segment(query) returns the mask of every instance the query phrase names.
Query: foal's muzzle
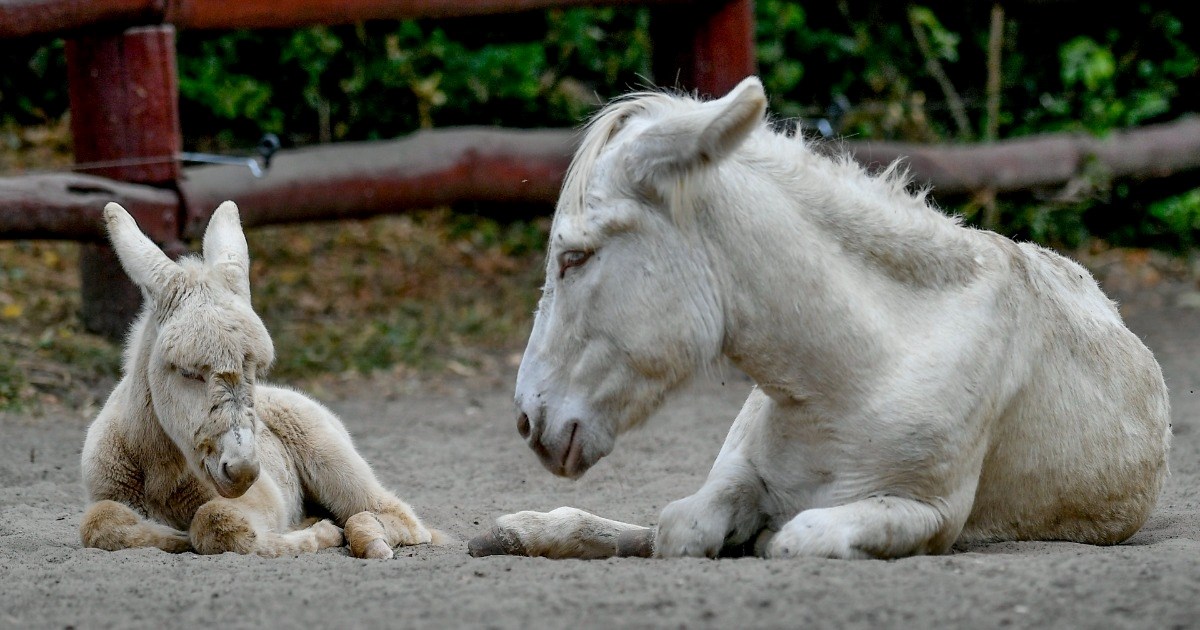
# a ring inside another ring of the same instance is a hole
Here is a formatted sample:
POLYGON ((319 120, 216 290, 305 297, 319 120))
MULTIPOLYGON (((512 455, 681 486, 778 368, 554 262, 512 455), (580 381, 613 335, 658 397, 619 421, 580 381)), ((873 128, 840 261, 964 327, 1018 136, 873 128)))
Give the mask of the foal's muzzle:
POLYGON ((235 428, 230 430, 221 438, 219 456, 209 458, 205 463, 208 474, 218 493, 224 498, 236 498, 242 496, 256 481, 261 470, 256 451, 253 432, 247 429, 235 428))
POLYGON ((225 461, 223 457, 217 472, 212 475, 214 483, 219 494, 225 498, 236 498, 242 496, 255 482, 259 476, 260 466, 257 460, 238 459, 225 461))

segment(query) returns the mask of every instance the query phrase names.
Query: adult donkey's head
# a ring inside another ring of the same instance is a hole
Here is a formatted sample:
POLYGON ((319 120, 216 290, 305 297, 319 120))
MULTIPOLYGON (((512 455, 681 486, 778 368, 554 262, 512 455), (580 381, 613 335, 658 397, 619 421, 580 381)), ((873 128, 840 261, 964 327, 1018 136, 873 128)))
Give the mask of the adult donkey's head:
MULTIPOLYGON (((136 387, 147 387, 156 420, 183 454, 194 473, 210 482, 222 497, 239 497, 258 479, 259 467, 255 438, 260 424, 254 407, 256 375, 273 362, 273 345, 263 324, 250 305, 248 249, 235 204, 225 201, 213 214, 203 238, 203 260, 189 256, 175 263, 141 232, 132 217, 120 206, 111 202, 103 210, 109 236, 124 269, 144 295, 143 311, 129 339, 126 377, 136 387)), ((145 413, 132 408, 128 413, 145 413)))
POLYGON ((612 450, 616 436, 646 419, 669 392, 721 353, 725 322, 712 265, 701 235, 706 219, 691 202, 700 192, 722 196, 704 201, 705 205, 722 204, 734 194, 719 182, 720 165, 728 163, 750 133, 762 126, 766 103, 760 81, 750 77, 723 98, 705 103, 682 96, 654 93, 633 95, 609 105, 593 119, 568 172, 551 229, 547 270, 543 294, 517 380, 518 429, 552 473, 575 478, 612 450))

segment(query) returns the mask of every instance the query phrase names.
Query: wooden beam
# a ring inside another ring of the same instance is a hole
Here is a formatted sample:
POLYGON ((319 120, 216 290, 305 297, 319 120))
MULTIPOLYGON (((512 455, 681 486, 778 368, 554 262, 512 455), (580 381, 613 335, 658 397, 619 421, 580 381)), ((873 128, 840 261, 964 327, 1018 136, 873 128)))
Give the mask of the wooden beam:
MULTIPOLYGON (((198 239, 217 204, 229 198, 239 202, 245 226, 359 218, 472 201, 503 201, 512 204, 553 204, 580 134, 572 130, 500 130, 493 128, 459 128, 424 131, 397 140, 338 144, 279 152, 265 178, 255 179, 245 169, 231 166, 201 166, 184 169, 180 185, 186 204, 185 236, 198 239)), ((824 150, 849 153, 868 167, 881 168, 897 158, 906 158, 916 183, 932 185, 938 196, 960 195, 988 189, 1007 193, 1039 187, 1058 187, 1086 173, 1099 173, 1118 181, 1145 182, 1175 181, 1200 174, 1200 118, 1187 118, 1175 122, 1126 130, 1101 139, 1085 134, 1054 134, 972 145, 932 145, 854 141, 827 144, 824 150)), ((64 174, 0 178, 0 238, 59 238, 94 240, 102 235, 99 216, 103 203, 114 199, 132 210, 142 225, 155 225, 153 213, 173 213, 178 199, 172 191, 86 176, 64 174)), ((150 235, 163 240, 170 232, 150 235)))
POLYGON ((607 5, 694 4, 696 0, 406 0, 346 0, 334 3, 329 0, 240 0, 236 2, 221 0, 177 0, 171 4, 166 20, 188 29, 268 28, 293 27, 314 24, 338 24, 380 19, 445 18, 475 16, 570 7, 607 5))
MULTIPOLYGON (((112 166, 89 169, 89 173, 123 181, 163 186, 172 184, 179 175, 179 163, 173 160, 162 161, 163 156, 175 156, 181 151, 174 29, 168 25, 133 28, 117 35, 93 35, 67 41, 66 49, 67 69, 75 159, 77 163, 108 163, 112 166)), ((140 305, 140 291, 126 278, 113 251, 105 244, 83 243, 80 254, 82 317, 86 329, 114 338, 122 338, 140 305)), ((174 245, 180 228, 177 213, 161 212, 152 214, 141 228, 148 233, 177 236, 159 243, 174 245)))
MULTIPOLYGON (((198 238, 216 206, 227 198, 239 202, 247 226, 303 221, 357 218, 471 201, 553 204, 579 136, 572 130, 508 130, 462 128, 424 131, 399 140, 331 145, 279 153, 265 179, 257 179, 235 167, 206 166, 187 169, 180 186, 187 204, 186 235, 198 238)), ((867 167, 882 168, 896 159, 906 159, 915 182, 932 185, 937 196, 954 196, 990 189, 1000 193, 1063 185, 1077 177, 1098 172, 1114 180, 1145 181, 1200 172, 1200 117, 1118 132, 1102 139, 1085 134, 1060 133, 974 145, 934 145, 853 141, 829 145, 829 150, 846 151, 867 167)))
POLYGON ((259 180, 238 167, 206 166, 187 168, 179 186, 187 207, 186 236, 194 238, 201 235, 211 213, 226 198, 238 202, 245 226, 306 221, 358 218, 471 201, 553 204, 576 145, 577 133, 571 130, 506 130, 470 127, 418 132, 400 140, 334 144, 276 154, 265 177, 259 180))
POLYGON ((989 189, 999 193, 1060 186, 1087 173, 1095 173, 1113 180, 1147 181, 1200 170, 1200 117, 1191 117, 1172 122, 1114 132, 1102 138, 1082 133, 1057 133, 1010 139, 987 144, 943 145, 865 141, 845 142, 844 146, 862 163, 874 167, 882 167, 899 158, 905 159, 916 182, 933 184, 935 194, 944 195, 964 194, 989 189))
POLYGON ((741 80, 757 72, 753 0, 715 0, 698 6, 657 8, 652 10, 650 27, 653 50, 653 68, 656 84, 666 87, 677 87, 711 97, 724 95, 741 80))
POLYGON ((102 219, 102 209, 107 202, 115 201, 130 211, 149 236, 157 242, 168 242, 178 238, 176 218, 179 212, 179 197, 174 191, 87 175, 71 174, 46 174, 0 178, 0 239, 64 239, 85 242, 103 243, 106 237, 102 219))
POLYGON ((89 168, 89 174, 130 182, 161 184, 173 182, 179 174, 179 162, 160 158, 179 154, 181 147, 174 37, 174 28, 170 26, 137 27, 115 36, 89 36, 66 41, 66 52, 74 154, 77 163, 122 164, 113 166, 89 168))
POLYGON ((70 35, 86 31, 98 32, 107 31, 119 31, 130 26, 161 23, 163 19, 166 0, 0 0, 0 39, 25 37, 39 35, 70 35))
POLYGON ((441 18, 462 17, 583 6, 643 6, 702 3, 708 0, 339 0, 152 0, 7 0, 0 2, 0 39, 41 35, 59 35, 93 31, 115 31, 134 26, 170 23, 181 29, 287 28, 318 24, 341 24, 380 19, 441 18))

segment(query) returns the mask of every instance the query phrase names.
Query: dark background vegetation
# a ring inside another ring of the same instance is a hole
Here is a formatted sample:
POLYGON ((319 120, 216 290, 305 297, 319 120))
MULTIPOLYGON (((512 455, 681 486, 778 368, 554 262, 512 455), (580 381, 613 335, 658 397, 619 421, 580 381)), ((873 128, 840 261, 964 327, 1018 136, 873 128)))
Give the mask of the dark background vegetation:
MULTIPOLYGON (((578 125, 606 99, 649 84, 670 85, 673 78, 651 76, 648 10, 598 8, 439 21, 380 22, 289 31, 180 32, 178 42, 183 130, 187 150, 249 153, 263 132, 279 133, 285 146, 397 137, 419 128, 474 124, 532 127, 578 125)), ((471 350, 482 346, 510 354, 523 338, 536 295, 547 219, 503 221, 435 210, 329 227, 287 226, 251 232, 256 303, 281 349, 276 375, 287 377, 432 368, 467 373, 490 369, 490 359, 471 350)), ((777 118, 796 121, 812 134, 823 118, 837 135, 925 142, 976 142, 988 139, 987 92, 990 3, 933 0, 918 5, 878 0, 811 2, 756 0, 759 67, 777 118), (939 82, 929 70, 933 59, 948 80, 939 82)), ((1193 115, 1200 102, 1200 20, 1174 2, 1095 3, 1060 0, 1005 3, 998 138, 1064 131, 1096 134, 1193 115)), ((117 348, 77 329, 76 252, 67 242, 0 243, 0 408, 39 397, 86 397, 117 372, 117 348)), ((1200 245, 1200 182, 1134 186, 1098 178, 1070 184, 1071 194, 1043 190, 1005 196, 995 202, 992 225, 1005 234, 1065 248, 1154 247, 1178 258, 1200 245)), ((61 41, 0 41, 0 175, 63 166, 70 160, 65 69, 61 41)), ((989 199, 937 199, 944 209, 981 224, 989 199)))
MULTIPOLYGON (((181 32, 178 41, 182 115, 188 148, 226 151, 250 148, 263 132, 279 133, 288 145, 395 137, 421 127, 484 123, 520 127, 577 125, 604 100, 646 83, 670 84, 672 78, 650 76, 649 10, 601 8, 552 11, 440 21, 380 22, 289 31, 181 32)), ((921 5, 879 1, 803 2, 760 0, 756 3, 759 68, 777 116, 828 120, 836 133, 855 137, 934 141, 972 141, 985 137, 985 93, 990 2, 932 1, 921 5), (954 119, 953 100, 927 69, 931 55, 944 70, 966 115, 966 127, 954 119), (929 44, 923 52, 916 43, 917 29, 929 44)), ((1194 112, 1200 97, 1200 25, 1175 2, 1127 2, 1104 5, 1062 1, 1007 3, 1003 34, 999 138, 1074 129, 1100 135, 1115 129, 1169 120, 1194 112)), ((1001 200, 1000 229, 1014 236, 1070 247, 1096 235, 1117 243, 1186 249, 1200 240, 1200 193, 1193 189, 1141 190, 1092 181, 1083 195, 1019 195, 1001 200)), ((0 61, 0 119, 8 125, 45 125, 61 119, 67 109, 61 42, 5 42, 0 61)), ((975 205, 969 202, 947 208, 975 219, 975 205)))

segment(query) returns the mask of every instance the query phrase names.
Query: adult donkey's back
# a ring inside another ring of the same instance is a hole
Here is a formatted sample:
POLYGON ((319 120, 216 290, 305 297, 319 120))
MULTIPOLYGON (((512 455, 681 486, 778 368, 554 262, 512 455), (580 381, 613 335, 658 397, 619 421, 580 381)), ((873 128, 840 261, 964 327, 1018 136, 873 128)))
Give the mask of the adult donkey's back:
MULTIPOLYGON (((615 437, 645 420, 671 391, 724 354, 757 382, 700 491, 663 509, 653 549, 660 556, 709 555, 757 541, 757 552, 771 556, 890 557, 947 551, 956 541, 1036 539, 1112 544, 1128 538, 1147 520, 1167 473, 1168 397, 1158 364, 1082 267, 1048 250, 969 228, 929 207, 924 194, 911 194, 894 168, 872 178, 849 159, 826 157, 764 124, 765 98, 758 79, 747 79, 723 99, 707 102, 666 94, 636 94, 608 106, 593 120, 568 175, 552 227, 546 285, 515 388, 519 430, 552 473, 576 478, 614 448, 615 437)), ((567 509, 505 516, 473 549, 557 556, 612 555, 617 534, 649 531, 567 509)))

